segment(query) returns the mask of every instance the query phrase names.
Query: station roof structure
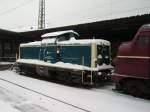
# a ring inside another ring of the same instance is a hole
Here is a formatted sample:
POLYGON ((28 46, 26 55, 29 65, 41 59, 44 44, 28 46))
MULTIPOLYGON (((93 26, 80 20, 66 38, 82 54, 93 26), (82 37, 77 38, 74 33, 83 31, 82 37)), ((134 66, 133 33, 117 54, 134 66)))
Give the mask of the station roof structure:
POLYGON ((8 30, 0 29, 0 38, 3 38, 7 36, 10 37, 8 36, 12 37, 15 37, 17 34, 17 32, 10 31, 8 30))
POLYGON ((104 39, 110 41, 113 49, 112 50, 112 57, 115 57, 117 50, 117 49, 121 42, 128 41, 129 41, 132 39, 139 28, 140 27, 144 24, 150 23, 150 14, 144 14, 146 15, 135 16, 117 19, 108 20, 104 21, 100 21, 89 23, 81 24, 66 26, 59 27, 53 28, 49 28, 41 30, 36 30, 19 32, 4 30, 5 29, 0 29, 0 43, 3 43, 3 41, 8 42, 8 41, 12 42, 15 41, 19 43, 24 43, 29 42, 38 41, 42 39, 41 37, 42 35, 47 33, 59 31, 72 30, 73 30, 80 34, 79 38, 86 38, 84 39, 93 38, 104 39))
POLYGON ((10 31, 2 29, 0 29, 0 39, 4 37, 1 35, 5 35, 5 36, 10 38, 14 37, 19 38, 17 37, 31 40, 39 40, 41 39, 41 35, 52 32, 58 31, 73 30, 77 32, 81 35, 82 38, 91 38, 91 36, 93 36, 97 38, 99 38, 99 36, 110 39, 111 38, 120 38, 120 35, 123 39, 123 36, 125 36, 128 38, 133 37, 133 36, 139 27, 143 25, 143 24, 150 23, 150 14, 144 14, 146 15, 142 15, 129 17, 124 18, 116 19, 101 21, 94 22, 90 23, 79 24, 75 25, 65 26, 53 28, 49 28, 41 30, 24 31, 20 32, 10 31), (123 35, 124 34, 125 34, 127 35, 123 35))

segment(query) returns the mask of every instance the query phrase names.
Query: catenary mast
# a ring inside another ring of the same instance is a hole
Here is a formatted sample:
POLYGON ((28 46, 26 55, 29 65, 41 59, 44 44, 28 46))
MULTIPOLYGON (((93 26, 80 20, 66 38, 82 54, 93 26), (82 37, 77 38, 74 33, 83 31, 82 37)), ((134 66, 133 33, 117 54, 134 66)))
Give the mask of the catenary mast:
POLYGON ((38 21, 38 29, 44 29, 45 27, 45 0, 39 0, 39 8, 38 21))

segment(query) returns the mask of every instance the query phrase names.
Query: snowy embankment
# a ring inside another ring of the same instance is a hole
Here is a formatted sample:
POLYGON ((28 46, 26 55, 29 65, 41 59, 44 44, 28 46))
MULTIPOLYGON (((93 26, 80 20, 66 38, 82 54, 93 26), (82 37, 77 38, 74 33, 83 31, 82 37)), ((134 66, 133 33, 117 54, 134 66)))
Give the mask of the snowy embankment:
POLYGON ((0 70, 5 70, 11 67, 14 63, 15 62, 0 62, 0 70))
MULTIPOLYGON (((56 98, 60 100, 82 108, 88 110, 92 112, 149 112, 150 108, 150 101, 137 98, 131 96, 125 95, 111 91, 112 90, 107 88, 91 89, 87 89, 71 87, 66 86, 49 82, 43 81, 37 79, 33 79, 28 77, 22 76, 10 71, 0 71, 0 78, 11 81, 12 82, 33 90, 52 97, 56 98)), ((6 107, 10 109, 12 109, 12 111, 7 111, 4 107, 5 112, 82 112, 83 110, 78 109, 57 101, 53 99, 49 99, 43 96, 38 94, 22 88, 1 80, 0 81, 0 105, 1 103, 3 107, 4 103, 6 103, 6 107)))
POLYGON ((0 62, 0 65, 10 65, 14 64, 14 62, 0 62))

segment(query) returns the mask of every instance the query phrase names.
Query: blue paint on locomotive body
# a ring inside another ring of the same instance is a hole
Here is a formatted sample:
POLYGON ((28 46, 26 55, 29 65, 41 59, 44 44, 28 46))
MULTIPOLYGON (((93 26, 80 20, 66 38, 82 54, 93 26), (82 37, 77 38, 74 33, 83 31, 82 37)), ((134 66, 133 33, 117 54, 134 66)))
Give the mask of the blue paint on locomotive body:
POLYGON ((53 36, 50 38, 45 38, 41 41, 37 42, 33 42, 21 45, 20 48, 20 58, 23 59, 34 59, 39 60, 50 63, 56 63, 60 61, 66 63, 68 63, 82 65, 89 67, 93 67, 100 66, 104 64, 105 64, 109 65, 111 57, 110 56, 110 43, 104 40, 96 40, 98 41, 93 40, 93 42, 89 43, 85 43, 92 40, 85 41, 82 43, 83 41, 81 40, 75 41, 75 43, 73 43, 71 42, 75 40, 70 41, 72 37, 76 37, 78 36, 76 33, 72 32, 64 32, 57 35, 52 33, 50 36, 53 36))
POLYGON ((40 57, 40 60, 47 62, 56 63, 57 62, 56 57, 56 46, 42 46, 39 53, 40 57))
POLYGON ((46 62, 55 63, 59 61, 61 61, 65 63, 70 63, 75 64, 82 65, 86 66, 91 67, 91 46, 89 45, 83 46, 83 45, 81 46, 77 45, 79 46, 73 45, 75 46, 71 45, 64 46, 52 45, 54 46, 49 46, 33 47, 21 47, 20 50, 20 58, 23 59, 36 59, 41 60, 46 62), (58 55, 57 51, 59 48, 59 55, 58 55))
POLYGON ((20 50, 20 58, 23 59, 39 59, 39 57, 40 47, 21 47, 20 50))
POLYGON ((80 46, 71 46, 67 45, 69 46, 62 46, 61 51, 61 55, 60 53, 61 60, 62 62, 75 64, 82 65, 86 66, 91 67, 91 46, 82 46, 84 45, 80 46))
POLYGON ((47 61, 45 62, 55 63, 59 61, 61 61, 65 63, 69 63, 82 65, 89 66, 90 68, 91 64, 91 46, 71 46, 73 45, 69 46, 70 45, 66 46, 60 46, 56 45, 54 46, 42 46, 40 52, 39 51, 40 60, 47 61), (60 53, 58 54, 57 52, 58 52, 60 53), (58 51, 56 50, 60 50, 58 51))

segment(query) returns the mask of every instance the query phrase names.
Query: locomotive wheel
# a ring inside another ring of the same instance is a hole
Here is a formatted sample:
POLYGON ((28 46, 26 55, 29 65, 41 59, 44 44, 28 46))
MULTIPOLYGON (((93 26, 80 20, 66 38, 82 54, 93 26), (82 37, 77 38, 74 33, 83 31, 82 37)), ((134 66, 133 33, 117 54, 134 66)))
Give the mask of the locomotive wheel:
POLYGON ((71 84, 72 82, 72 78, 71 73, 68 73, 66 76, 66 82, 67 84, 71 84))
POLYGON ((124 89, 123 91, 128 94, 132 94, 131 95, 140 97, 144 94, 143 93, 142 89, 143 91, 142 86, 144 86, 141 81, 135 80, 129 80, 125 82, 124 89))
POLYGON ((115 85, 115 90, 120 91, 122 91, 123 88, 120 82, 117 82, 115 85))

